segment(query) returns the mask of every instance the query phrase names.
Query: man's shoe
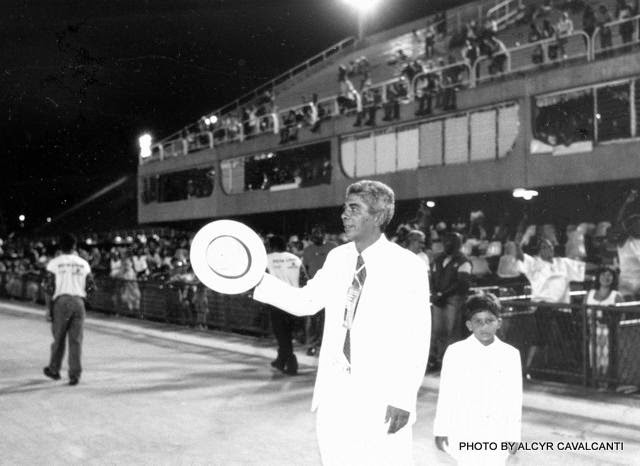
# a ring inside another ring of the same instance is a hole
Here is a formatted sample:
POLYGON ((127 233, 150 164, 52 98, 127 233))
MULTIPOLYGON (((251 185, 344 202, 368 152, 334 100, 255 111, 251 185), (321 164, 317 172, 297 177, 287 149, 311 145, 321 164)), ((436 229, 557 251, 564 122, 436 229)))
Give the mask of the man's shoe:
POLYGON ((69 381, 68 385, 73 386, 77 385, 79 382, 79 378, 75 377, 71 377, 69 381))
POLYGON ((43 369, 43 371, 44 375, 54 380, 58 380, 61 378, 59 373, 55 373, 51 371, 49 367, 48 366, 43 369))
POLYGON ((287 362, 287 363, 284 369, 285 374, 290 375, 297 375, 298 371, 298 364, 297 359, 294 354, 287 362))
POLYGON ((284 372, 285 368, 285 364, 282 362, 276 359, 271 362, 271 366, 276 369, 280 371, 284 372))

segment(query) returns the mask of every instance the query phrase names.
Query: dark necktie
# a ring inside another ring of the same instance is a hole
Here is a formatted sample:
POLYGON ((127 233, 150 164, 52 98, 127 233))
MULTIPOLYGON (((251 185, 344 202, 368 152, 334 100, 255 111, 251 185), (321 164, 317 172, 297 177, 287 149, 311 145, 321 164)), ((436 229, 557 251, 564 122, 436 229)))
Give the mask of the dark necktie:
POLYGON ((350 363, 350 332, 353 322, 359 299, 366 277, 366 268, 362 256, 358 255, 356 267, 352 283, 347 294, 347 303, 345 309, 344 323, 342 324, 347 328, 343 347, 343 351, 348 362, 350 363))

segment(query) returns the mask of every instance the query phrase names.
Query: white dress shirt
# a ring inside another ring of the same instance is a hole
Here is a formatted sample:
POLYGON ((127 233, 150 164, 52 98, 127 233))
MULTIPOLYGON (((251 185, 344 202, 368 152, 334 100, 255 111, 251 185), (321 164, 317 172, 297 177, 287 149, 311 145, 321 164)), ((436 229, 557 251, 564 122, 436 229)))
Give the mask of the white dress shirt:
MULTIPOLYGON (((449 451, 458 461, 465 462, 478 453, 459 448, 459 442, 498 442, 498 451, 502 441, 519 442, 521 438, 522 388, 521 359, 517 349, 501 341, 497 336, 490 345, 484 346, 473 334, 469 337, 448 347, 444 356, 440 378, 440 385, 434 427, 434 435, 448 437, 449 451)), ((498 461, 506 459, 507 451, 488 452, 482 451, 481 456, 498 456, 498 461)))

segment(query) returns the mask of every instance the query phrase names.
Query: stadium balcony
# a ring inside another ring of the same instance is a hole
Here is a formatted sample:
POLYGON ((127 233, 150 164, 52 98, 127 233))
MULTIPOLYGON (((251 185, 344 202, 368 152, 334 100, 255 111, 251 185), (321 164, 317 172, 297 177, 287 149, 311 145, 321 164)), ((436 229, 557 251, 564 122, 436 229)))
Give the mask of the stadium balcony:
MULTIPOLYGON (((234 142, 240 142, 265 134, 281 134, 281 144, 297 138, 297 130, 304 127, 315 128, 321 121, 345 115, 360 113, 374 106, 381 108, 395 103, 389 96, 389 90, 396 85, 403 88, 403 96, 398 102, 403 105, 416 104, 428 94, 434 92, 427 87, 430 77, 437 76, 439 93, 454 93, 464 89, 472 89, 497 79, 507 79, 555 67, 607 58, 616 53, 630 53, 640 41, 640 16, 610 22, 596 29, 590 35, 582 29, 582 21, 579 11, 570 15, 574 25, 573 31, 561 37, 556 36, 527 43, 526 35, 537 4, 515 0, 505 0, 485 10, 503 29, 496 35, 498 50, 490 56, 482 55, 472 62, 462 59, 459 49, 447 50, 451 39, 464 28, 459 11, 453 30, 436 40, 436 57, 444 58, 435 65, 431 59, 431 68, 412 76, 410 83, 400 67, 418 58, 422 59, 424 47, 423 30, 417 27, 425 23, 424 19, 367 38, 369 46, 339 56, 339 62, 322 61, 323 68, 296 83, 288 83, 289 87, 278 94, 272 111, 259 116, 254 114, 243 120, 237 111, 215 118, 215 123, 203 119, 182 131, 151 146, 151 155, 140 159, 141 163, 183 155, 234 142), (367 83, 362 83, 352 106, 341 105, 341 96, 338 92, 337 64, 353 64, 365 56, 368 63, 367 83), (369 102, 363 101, 362 89, 374 96, 369 102), (624 28, 633 30, 630 37, 621 33, 624 28), (610 39, 602 41, 603 31, 610 39)), ((553 10, 546 16, 552 19, 561 16, 561 10, 553 10)), ((583 2, 593 7, 604 2, 583 2)))

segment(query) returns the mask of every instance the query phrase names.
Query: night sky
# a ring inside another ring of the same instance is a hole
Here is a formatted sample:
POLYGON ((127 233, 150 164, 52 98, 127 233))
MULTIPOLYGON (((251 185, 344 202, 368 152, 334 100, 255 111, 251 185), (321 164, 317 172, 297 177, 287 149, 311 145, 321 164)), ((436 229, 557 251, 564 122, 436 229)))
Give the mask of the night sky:
MULTIPOLYGON (((0 105, 3 155, 0 159, 0 221, 13 231, 20 213, 26 214, 25 231, 44 223, 46 216, 54 217, 122 175, 136 173, 138 136, 147 130, 158 139, 166 136, 355 32, 355 14, 339 0, 2 0, 0 20, 1 43, 0 105)), ((446 1, 406 0, 385 0, 370 25, 370 30, 384 29, 425 15, 446 1)))

